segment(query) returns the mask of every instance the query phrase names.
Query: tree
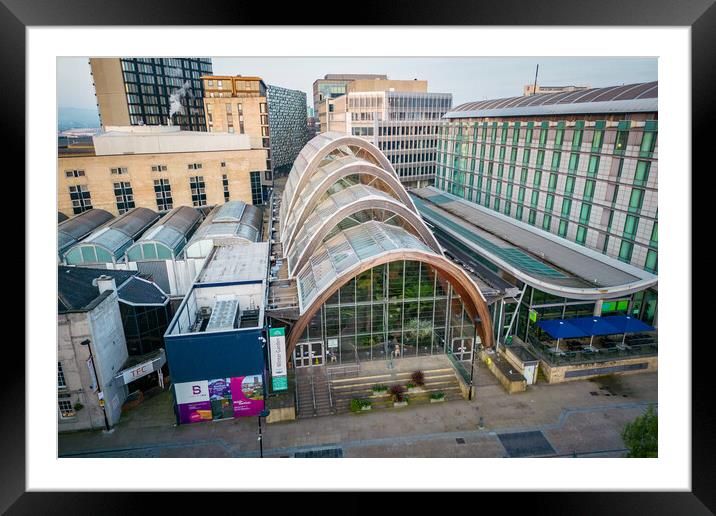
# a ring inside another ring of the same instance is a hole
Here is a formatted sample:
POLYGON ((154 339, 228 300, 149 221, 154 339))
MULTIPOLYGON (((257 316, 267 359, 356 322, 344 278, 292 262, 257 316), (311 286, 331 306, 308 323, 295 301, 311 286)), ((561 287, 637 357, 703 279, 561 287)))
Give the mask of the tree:
POLYGON ((625 425, 621 435, 624 442, 629 450, 627 457, 636 458, 654 458, 658 457, 658 416, 655 414, 653 406, 650 405, 646 413, 638 417, 633 421, 625 425))

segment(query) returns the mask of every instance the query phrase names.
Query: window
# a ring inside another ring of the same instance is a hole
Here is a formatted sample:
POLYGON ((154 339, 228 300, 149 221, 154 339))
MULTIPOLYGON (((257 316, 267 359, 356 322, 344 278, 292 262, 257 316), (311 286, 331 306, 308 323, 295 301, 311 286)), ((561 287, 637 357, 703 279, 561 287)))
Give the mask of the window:
POLYGON ((71 418, 75 416, 75 412, 72 404, 70 400, 63 399, 58 401, 58 407, 60 412, 61 418, 71 418))
POLYGON ((647 253, 644 269, 648 271, 653 273, 657 273, 657 252, 651 249, 647 253))
POLYGON ((586 203, 583 203, 581 207, 579 219, 579 223, 582 224, 588 224, 591 212, 591 205, 586 203))
POLYGON ((173 202, 170 183, 168 179, 160 179, 158 180, 154 180, 154 187, 158 212, 159 211, 167 211, 173 209, 173 202))
POLYGON ((638 189, 632 189, 630 198, 628 211, 634 213, 638 213, 641 209, 643 201, 644 190, 638 189))
POLYGON ((66 170, 65 173, 67 178, 74 178, 83 177, 86 175, 85 174, 84 170, 66 170))
POLYGON ((160 172, 167 171, 167 166, 165 165, 153 165, 151 168, 153 172, 160 172))
POLYGON ((620 261, 625 261, 623 262, 630 263, 633 250, 633 243, 626 240, 622 240, 621 244, 618 257, 620 261))
POLYGON ((528 223, 532 225, 534 225, 536 220, 536 210, 530 208, 528 218, 528 223))
POLYGON ((260 172, 256 171, 250 172, 250 177, 252 197, 252 204, 256 205, 263 204, 263 200, 261 184, 261 179, 260 172))
POLYGON ((639 219, 631 214, 626 217, 624 228, 623 237, 632 240, 635 238, 637 229, 638 227, 639 219))
POLYGON ((128 172, 126 167, 117 167, 115 168, 111 168, 111 174, 118 175, 127 174, 128 172))
POLYGON ((223 174, 225 175, 222 175, 222 183, 224 195, 224 201, 227 202, 230 200, 229 184, 227 175, 223 174))
POLYGON ((584 245, 586 240, 587 230, 588 229, 584 226, 578 226, 576 236, 576 242, 579 244, 584 245))
POLYGON ((197 207, 206 205, 206 200, 205 185, 203 176, 194 176, 189 178, 192 201, 193 206, 197 207))
POLYGON ((188 164, 187 167, 190 170, 197 170, 202 169, 202 164, 200 163, 190 163, 192 164, 188 164))
POLYGON ((634 184, 638 186, 643 186, 647 183, 649 175, 650 166, 650 162, 641 160, 637 162, 634 180, 634 184))
POLYGON ((593 180, 586 180, 585 185, 583 197, 586 200, 591 201, 593 198, 595 187, 595 181, 593 180))
POLYGON ((654 222, 650 238, 650 242, 649 245, 653 247, 657 247, 658 245, 658 222, 654 222))
POLYGON ((66 387, 66 383, 64 374, 61 362, 58 362, 58 388, 64 388, 66 387))
POLYGON ((130 182, 118 182, 114 184, 114 194, 116 199, 116 203, 119 214, 122 214, 135 207, 132 188, 130 182))
POLYGON ((86 185, 78 185, 74 186, 69 186, 69 192, 74 214, 79 214, 92 208, 90 193, 86 185))
POLYGON ((566 220, 560 219, 558 230, 558 235, 561 237, 565 237, 567 233, 568 222, 566 220))
POLYGON ((652 157, 656 142, 657 121, 653 120, 645 121, 644 131, 640 148, 640 157, 652 157))
POLYGON ((548 214, 545 214, 543 220, 542 229, 548 231, 550 230, 552 216, 548 214))

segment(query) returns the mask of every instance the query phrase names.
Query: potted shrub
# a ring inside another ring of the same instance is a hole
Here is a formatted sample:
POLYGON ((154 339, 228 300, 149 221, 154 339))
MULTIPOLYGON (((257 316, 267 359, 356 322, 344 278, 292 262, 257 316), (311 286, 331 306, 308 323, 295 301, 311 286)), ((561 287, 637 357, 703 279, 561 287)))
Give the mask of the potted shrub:
POLYGON ((419 387, 424 387, 425 383, 425 376, 423 372, 419 370, 415 371, 411 374, 411 383, 419 387))
POLYGON ((84 407, 82 403, 78 401, 74 405, 74 409, 76 412, 82 410, 83 406, 84 407))
POLYGON ((430 394, 430 403, 436 403, 445 401, 445 395, 443 392, 439 391, 438 392, 434 392, 430 394))
POLYGON ((393 407, 402 407, 407 405, 407 398, 404 393, 405 393, 405 389, 403 386, 395 384, 390 389, 390 393, 393 399, 393 407))
POLYGON ((372 404, 370 400, 360 399, 355 398, 351 400, 350 410, 353 412, 359 412, 364 411, 371 410, 372 404))
POLYGON ((389 388, 385 385, 381 384, 376 384, 372 386, 372 391, 374 395, 381 395, 387 393, 388 389, 389 388))

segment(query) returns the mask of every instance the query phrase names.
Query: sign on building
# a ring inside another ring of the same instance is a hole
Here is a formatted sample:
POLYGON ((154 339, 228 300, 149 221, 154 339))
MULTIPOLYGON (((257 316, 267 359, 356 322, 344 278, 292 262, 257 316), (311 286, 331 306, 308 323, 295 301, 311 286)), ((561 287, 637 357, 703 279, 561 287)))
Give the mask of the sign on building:
POLYGON ((288 384, 286 364, 285 333, 285 328, 269 328, 269 334, 270 340, 269 345, 272 386, 272 391, 282 391, 288 389, 288 384))

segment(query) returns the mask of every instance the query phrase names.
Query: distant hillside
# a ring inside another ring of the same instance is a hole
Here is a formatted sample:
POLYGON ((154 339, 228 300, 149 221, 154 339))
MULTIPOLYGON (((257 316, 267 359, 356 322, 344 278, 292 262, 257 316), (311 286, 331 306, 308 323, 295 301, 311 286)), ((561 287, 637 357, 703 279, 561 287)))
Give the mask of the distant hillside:
POLYGON ((58 107, 58 131, 62 131, 73 128, 94 128, 100 126, 98 112, 96 108, 58 107))

